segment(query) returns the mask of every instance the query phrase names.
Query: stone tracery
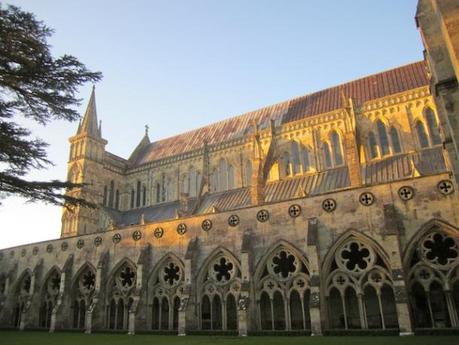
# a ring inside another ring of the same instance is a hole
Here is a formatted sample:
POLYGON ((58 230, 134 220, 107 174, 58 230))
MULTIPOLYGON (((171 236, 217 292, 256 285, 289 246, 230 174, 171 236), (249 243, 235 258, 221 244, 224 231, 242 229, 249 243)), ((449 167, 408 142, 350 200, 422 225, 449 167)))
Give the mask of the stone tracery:
POLYGON ((259 275, 259 282, 256 288, 256 294, 258 310, 259 324, 259 328, 265 330, 310 330, 309 302, 310 295, 309 282, 309 272, 305 258, 296 250, 292 247, 286 244, 282 244, 277 247, 266 256, 258 269, 259 275))
POLYGON ((336 250, 328 268, 325 290, 329 315, 329 327, 349 329, 356 328, 397 328, 398 325, 392 281, 389 268, 379 251, 368 241, 352 235, 341 243, 336 250))

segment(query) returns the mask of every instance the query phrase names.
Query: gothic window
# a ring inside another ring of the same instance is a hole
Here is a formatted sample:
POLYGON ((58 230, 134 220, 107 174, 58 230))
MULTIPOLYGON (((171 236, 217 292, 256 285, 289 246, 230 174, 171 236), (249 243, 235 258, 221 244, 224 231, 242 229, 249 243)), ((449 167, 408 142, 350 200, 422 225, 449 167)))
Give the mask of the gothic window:
POLYGON ((141 182, 139 181, 137 181, 136 192, 136 207, 140 207, 141 203, 141 182))
POLYGON ((324 160, 324 164, 325 168, 331 168, 332 166, 332 162, 330 148, 328 142, 324 142, 323 144, 324 160))
POLYGON ((304 147, 302 151, 302 164, 303 172, 307 172, 310 171, 311 167, 310 160, 310 153, 308 148, 304 147))
POLYGON ((44 283, 42 294, 41 303, 39 311, 39 327, 44 328, 49 328, 51 324, 51 318, 53 309, 56 305, 59 296, 61 279, 61 274, 56 269, 52 269, 44 283))
POLYGON ((280 245, 270 252, 257 269, 257 274, 256 299, 258 311, 259 327, 263 330, 310 330, 309 302, 310 295, 309 290, 309 274, 306 259, 294 249, 284 245, 280 245))
POLYGON ((227 163, 225 159, 220 159, 219 164, 219 183, 220 183, 219 187, 219 191, 224 191, 228 190, 228 176, 227 163))
POLYGON ((388 135, 387 137, 386 127, 382 121, 378 120, 377 119, 376 125, 379 138, 381 156, 385 156, 389 154, 390 153, 388 135))
POLYGON ((108 207, 113 208, 114 204, 114 183, 113 179, 110 183, 109 194, 108 203, 108 207))
POLYGON ((459 327, 459 306, 456 302, 459 295, 459 236, 445 232, 438 226, 433 226, 430 230, 426 232, 416 244, 416 247, 412 249, 410 264, 409 279, 409 287, 411 303, 415 320, 416 327, 421 328, 434 328, 459 327))
POLYGON ((147 192, 146 191, 146 186, 143 186, 142 189, 142 206, 146 206, 146 196, 147 192))
POLYGON ((107 186, 104 186, 103 201, 103 206, 107 206, 108 190, 107 186))
POLYGON ((131 209, 135 207, 135 191, 133 190, 131 190, 131 196, 130 205, 131 209))
POLYGON ((228 188, 229 190, 234 189, 236 185, 235 178, 234 167, 231 165, 229 165, 228 168, 228 188))
POLYGON ((185 193, 189 193, 190 187, 190 178, 188 174, 184 174, 182 177, 182 192, 185 193))
POLYGON ((246 160, 245 163, 244 175, 245 179, 244 186, 249 186, 251 185, 252 173, 252 163, 250 160, 246 160))
POLYGON ((133 295, 136 284, 136 268, 126 260, 118 267, 111 277, 108 283, 107 298, 106 326, 111 329, 122 330, 128 329, 128 325, 129 321, 128 314, 133 303, 133 295))
POLYGON ((197 193, 197 175, 196 170, 192 167, 189 172, 189 196, 191 197, 195 197, 197 193))
POLYGON ((200 321, 201 329, 220 330, 233 330, 237 329, 237 310, 236 306, 240 296, 241 284, 240 266, 234 257, 225 251, 220 250, 209 258, 200 275, 199 281, 200 291, 199 295, 200 321))
POLYGON ((152 291, 151 314, 151 330, 178 330, 178 315, 181 302, 185 298, 184 293, 184 268, 182 263, 177 257, 169 256, 159 262, 149 282, 149 291, 152 291))
POLYGON ((284 152, 281 157, 280 160, 279 169, 280 167, 280 176, 282 177, 291 176, 291 166, 290 157, 288 152, 284 152))
POLYGON ((417 121, 415 126, 417 134, 419 144, 421 148, 425 148, 429 147, 429 143, 427 135, 425 129, 424 125, 421 121, 417 121))
POLYGON ((298 142, 294 141, 292 141, 291 144, 292 170, 293 175, 300 173, 300 151, 298 142))
POLYGON ((15 301, 12 321, 13 323, 13 327, 19 328, 22 319, 28 308, 25 306, 30 305, 33 293, 31 284, 32 278, 30 273, 31 272, 27 271, 22 274, 20 279, 19 279, 14 291, 15 295, 15 301))
POLYGON ((115 202, 115 207, 118 211, 119 210, 119 206, 120 196, 118 188, 116 191, 115 202))
POLYGON ((435 115, 432 109, 428 107, 424 110, 424 114, 427 124, 429 131, 432 144, 432 145, 436 145, 441 144, 441 139, 439 131, 439 128, 436 120, 435 115))
POLYGON ((80 271, 75 282, 73 289, 73 328, 81 329, 85 329, 85 323, 86 309, 92 305, 93 301, 93 297, 95 289, 95 284, 96 276, 95 271, 90 265, 85 265, 80 271))
POLYGON ((161 187, 159 183, 156 183, 156 201, 158 204, 161 200, 161 187))
POLYGON ((339 166, 343 164, 343 156, 342 152, 341 141, 339 135, 334 130, 331 135, 331 141, 333 148, 333 154, 334 164, 335 166, 339 166))
POLYGON ((394 154, 401 153, 402 150, 401 149, 400 141, 397 129, 395 127, 391 127, 390 131, 390 135, 392 146, 392 150, 394 154))
POLYGON ((371 159, 377 158, 378 156, 378 147, 375 136, 373 132, 370 132, 368 138, 368 142, 370 154, 371 159))
POLYGON ((356 237, 351 236, 340 245, 334 252, 329 264, 326 283, 326 297, 329 319, 329 327, 345 329, 364 328, 388 329, 398 327, 398 323, 395 305, 395 299, 390 272, 382 257, 372 246, 356 237))

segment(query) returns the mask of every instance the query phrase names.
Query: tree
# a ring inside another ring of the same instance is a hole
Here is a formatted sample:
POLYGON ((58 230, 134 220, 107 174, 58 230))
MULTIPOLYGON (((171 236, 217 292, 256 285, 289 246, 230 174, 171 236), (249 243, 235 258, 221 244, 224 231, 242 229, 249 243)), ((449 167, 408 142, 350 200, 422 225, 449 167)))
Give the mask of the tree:
POLYGON ((43 169, 53 164, 47 159, 46 144, 43 140, 31 137, 31 131, 17 122, 21 116, 45 125, 54 120, 75 121, 80 117, 75 108, 81 101, 76 95, 80 86, 88 82, 98 82, 102 76, 100 72, 92 72, 76 58, 70 55, 53 58, 47 40, 54 32, 31 13, 26 12, 17 7, 9 5, 5 8, 0 4, 0 193, 4 196, 14 195, 24 197, 31 201, 42 201, 57 205, 78 204, 90 205, 82 200, 65 195, 64 188, 70 189, 82 186, 66 181, 31 181, 24 178, 32 169, 43 169))

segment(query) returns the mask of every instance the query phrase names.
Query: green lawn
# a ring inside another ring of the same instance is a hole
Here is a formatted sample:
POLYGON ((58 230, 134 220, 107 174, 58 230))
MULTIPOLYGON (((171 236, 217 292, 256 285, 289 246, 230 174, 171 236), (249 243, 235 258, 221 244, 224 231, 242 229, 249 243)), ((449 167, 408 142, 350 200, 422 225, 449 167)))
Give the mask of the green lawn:
POLYGON ((0 331, 0 344, 17 345, 82 345, 141 345, 146 344, 163 345, 204 345, 208 344, 229 345, 243 344, 278 345, 294 345, 298 344, 317 345, 391 345, 402 344, 425 345, 455 345, 459 344, 459 336, 411 336, 407 337, 381 336, 366 337, 364 336, 351 336, 333 337, 329 336, 319 337, 288 337, 274 336, 270 337, 262 336, 255 336, 243 338, 239 337, 219 336, 188 336, 184 337, 157 335, 139 335, 131 336, 120 334, 94 334, 88 335, 76 333, 57 333, 51 334, 43 332, 34 332, 0 331))

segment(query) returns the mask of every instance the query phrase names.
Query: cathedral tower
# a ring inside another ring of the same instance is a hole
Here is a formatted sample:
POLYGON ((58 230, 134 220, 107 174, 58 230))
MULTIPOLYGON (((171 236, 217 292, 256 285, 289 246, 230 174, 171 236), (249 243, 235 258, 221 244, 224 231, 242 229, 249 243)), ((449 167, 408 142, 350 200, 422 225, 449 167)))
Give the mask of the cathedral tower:
MULTIPOLYGON (((83 119, 80 123, 76 135, 69 138, 70 146, 70 154, 68 164, 68 180, 75 183, 85 183, 84 187, 68 191, 68 195, 81 198, 98 205, 102 204, 101 185, 100 179, 103 175, 103 162, 106 142, 101 135, 101 127, 97 120, 97 116, 95 96, 95 88, 93 87, 89 102, 83 119)), ((72 210, 64 208, 62 219, 62 226, 61 237, 65 237, 93 233, 97 231, 99 210, 82 207, 76 207, 72 210)))

